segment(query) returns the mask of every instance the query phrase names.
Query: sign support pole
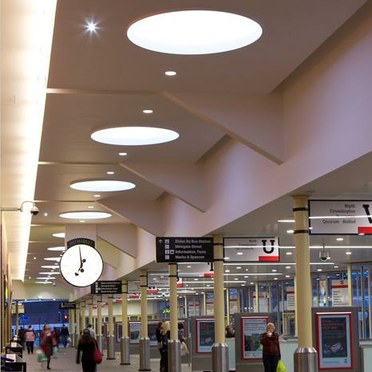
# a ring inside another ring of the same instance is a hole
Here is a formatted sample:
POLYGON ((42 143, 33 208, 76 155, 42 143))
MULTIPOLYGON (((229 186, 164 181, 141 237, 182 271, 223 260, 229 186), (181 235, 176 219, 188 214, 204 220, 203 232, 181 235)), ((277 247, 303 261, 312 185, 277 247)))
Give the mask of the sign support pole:
POLYGON ((295 196, 293 200, 294 204, 293 211, 294 212, 295 226, 294 236, 296 252, 296 314, 298 314, 298 347, 295 351, 294 356, 294 372, 302 371, 313 372, 318 372, 317 355, 317 351, 312 346, 312 315, 311 311, 312 305, 311 279, 310 264, 309 222, 308 204, 308 200, 306 196, 295 196))
POLYGON ((127 297, 128 293, 128 283, 127 279, 123 279, 122 282, 122 309, 121 307, 122 313, 122 327, 121 350, 121 365, 130 365, 130 339, 128 336, 128 318, 127 320, 128 312, 128 301, 127 297))
POLYGON ((225 307, 224 300, 224 257, 223 240, 222 236, 218 235, 214 237, 214 312, 215 334, 215 341, 212 347, 212 372, 229 372, 228 347, 225 341, 225 316, 224 311, 225 307))
POLYGON ((170 299, 170 339, 168 343, 168 366, 169 372, 181 372, 181 353, 180 342, 178 339, 178 310, 177 287, 178 274, 177 271, 177 263, 168 263, 169 273, 170 299))
POLYGON ((150 358, 150 341, 148 335, 148 314, 147 293, 147 289, 148 285, 147 280, 147 270, 140 270, 140 283, 141 305, 141 324, 140 333, 139 348, 140 362, 139 371, 151 371, 150 358))
POLYGON ((103 349, 103 344, 102 325, 102 298, 98 300, 97 301, 97 342, 100 350, 102 351, 103 349))

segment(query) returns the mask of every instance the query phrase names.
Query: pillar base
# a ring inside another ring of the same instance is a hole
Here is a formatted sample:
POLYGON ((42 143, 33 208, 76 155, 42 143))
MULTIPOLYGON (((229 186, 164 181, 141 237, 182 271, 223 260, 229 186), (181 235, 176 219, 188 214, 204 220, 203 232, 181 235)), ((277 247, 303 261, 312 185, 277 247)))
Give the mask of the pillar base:
POLYGON ((107 335, 107 360, 115 360, 115 338, 113 335, 109 335, 108 337, 107 335))
POLYGON ((312 347, 308 347, 304 348, 297 348, 294 353, 294 372, 318 372, 317 353, 316 349, 312 347))
POLYGON ((168 372, 181 372, 182 369, 181 364, 181 343, 178 339, 176 340, 169 340, 168 343, 168 372))
POLYGON ((130 365, 130 338, 128 337, 122 337, 121 340, 121 361, 120 365, 130 365))
POLYGON ((212 347, 212 372, 229 372, 228 347, 226 343, 215 343, 212 347))
POLYGON ((150 356, 150 339, 147 337, 141 337, 139 341, 139 367, 139 371, 151 371, 150 356))
POLYGON ((103 352, 103 336, 101 335, 97 335, 96 337, 99 350, 101 351, 102 354, 103 352))

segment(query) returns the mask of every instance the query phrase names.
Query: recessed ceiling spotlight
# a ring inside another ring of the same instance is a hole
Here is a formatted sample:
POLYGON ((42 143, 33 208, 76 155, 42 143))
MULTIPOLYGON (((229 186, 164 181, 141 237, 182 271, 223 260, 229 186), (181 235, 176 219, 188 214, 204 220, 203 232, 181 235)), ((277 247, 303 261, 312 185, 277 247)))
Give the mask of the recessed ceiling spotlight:
POLYGON ((107 144, 116 145, 137 146, 159 144, 169 142, 177 139, 180 135, 176 132, 168 129, 155 127, 137 127, 134 126, 130 127, 116 127, 99 130, 91 134, 91 138, 95 141, 107 144))
POLYGON ((128 153, 126 152, 119 152, 118 155, 123 157, 128 155, 128 153))
POLYGON ((292 255, 292 252, 286 252, 286 255, 292 255))
POLYGON ((48 216, 48 213, 46 211, 43 215, 46 217, 48 216))
POLYGON ((111 175, 115 174, 115 172, 113 171, 107 171, 106 174, 111 175))
POLYGON ((293 223, 296 221, 293 219, 279 219, 278 222, 281 223, 293 223))
POLYGON ((153 112, 153 110, 151 109, 144 109, 143 112, 145 114, 152 114, 153 112))
POLYGON ((73 211, 69 212, 65 212, 58 215, 62 218, 69 219, 82 220, 101 219, 108 218, 112 216, 110 213, 101 211, 73 211))
POLYGON ((90 205, 86 208, 90 209, 94 209, 94 206, 92 205, 90 205))
POLYGON ((340 267, 336 265, 335 264, 334 268, 337 269, 340 267))
POLYGON ((284 268, 288 269, 291 269, 291 266, 287 266, 284 268))
POLYGON ((345 239, 341 237, 339 237, 335 239, 337 240, 335 241, 342 241, 345 239))
MULTIPOLYGON (((98 192, 112 192, 129 190, 135 188, 135 184, 126 181, 112 180, 85 180, 81 181, 77 181, 70 184, 70 188, 81 191, 98 192)), ((99 197, 100 195, 96 196, 94 197, 99 197)))
POLYGON ((346 251, 345 254, 348 255, 352 255, 352 252, 348 251, 346 251))
POLYGON ((99 194, 96 194, 92 195, 96 198, 98 198, 102 196, 99 194))
POLYGON ((63 232, 59 232, 61 233, 55 233, 51 235, 54 237, 59 238, 63 238, 64 240, 65 236, 65 233, 63 232))
POLYGON ((286 231, 288 235, 289 234, 293 234, 294 232, 294 230, 292 229, 290 229, 286 231))
POLYGON ((165 71, 164 75, 171 77, 176 76, 177 74, 177 72, 170 70, 166 71, 165 71))
POLYGON ((205 10, 181 10, 152 15, 135 22, 128 28, 127 35, 130 41, 138 46, 149 50, 163 53, 185 55, 200 55, 218 53, 229 51, 241 48, 253 43, 262 36, 262 28, 258 23, 249 18, 236 14, 219 11, 205 10))
POLYGON ((47 250, 52 251, 63 252, 65 251, 65 247, 63 246, 58 246, 54 247, 48 247, 47 250))
POLYGON ((98 23, 92 20, 88 20, 87 22, 86 20, 85 27, 86 31, 90 33, 96 33, 98 29, 97 24, 98 23))

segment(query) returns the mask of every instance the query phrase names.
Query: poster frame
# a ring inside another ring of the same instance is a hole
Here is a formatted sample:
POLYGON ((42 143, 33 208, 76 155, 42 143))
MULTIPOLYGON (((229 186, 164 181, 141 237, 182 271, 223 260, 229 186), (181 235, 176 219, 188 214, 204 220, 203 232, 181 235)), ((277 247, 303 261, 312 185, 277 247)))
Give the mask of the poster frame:
POLYGON ((354 370, 353 345, 353 333, 352 316, 352 312, 315 312, 316 324, 316 348, 318 351, 318 371, 335 370, 354 370), (322 358, 321 350, 323 350, 322 331, 320 325, 322 319, 327 318, 331 318, 344 317, 349 322, 349 326, 346 329, 346 335, 348 346, 348 353, 347 357, 350 361, 350 365, 342 367, 338 365, 331 365, 324 366, 322 363, 322 359, 328 359, 326 358, 322 358))
POLYGON ((241 360, 250 361, 257 361, 262 360, 262 354, 261 352, 261 357, 258 358, 254 357, 253 358, 245 356, 245 344, 244 325, 245 321, 248 321, 254 319, 261 319, 265 320, 265 329, 262 333, 266 330, 267 323, 269 322, 269 316, 267 315, 264 315, 260 316, 241 316, 240 320, 240 324, 242 335, 240 345, 241 356, 241 360))
MULTIPOLYGON (((213 323, 214 325, 214 319, 212 318, 203 318, 197 319, 199 318, 195 319, 195 327, 196 333, 195 331, 196 340, 195 344, 196 348, 196 350, 195 348, 197 354, 205 354, 210 353, 213 351, 211 350, 204 350, 200 344, 199 333, 200 333, 199 329, 200 327, 200 323, 213 323)), ((214 344, 214 339, 213 342, 214 344)))

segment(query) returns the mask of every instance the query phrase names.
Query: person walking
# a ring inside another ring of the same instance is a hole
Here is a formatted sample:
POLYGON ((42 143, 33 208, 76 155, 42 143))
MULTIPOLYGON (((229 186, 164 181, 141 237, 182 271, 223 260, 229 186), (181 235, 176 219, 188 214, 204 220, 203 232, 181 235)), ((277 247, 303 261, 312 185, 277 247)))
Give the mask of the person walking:
POLYGON ((170 338, 170 325, 169 321, 164 321, 161 326, 160 332, 160 336, 161 342, 160 341, 161 346, 160 350, 161 350, 160 371, 161 372, 168 372, 168 342, 170 338))
POLYGON ((278 362, 281 358, 280 348, 279 343, 279 337, 275 330, 275 325, 271 322, 267 324, 266 330, 267 329, 265 333, 261 334, 260 338, 260 342, 263 346, 263 356, 264 372, 276 372, 278 362))
POLYGON ((160 372, 162 372, 162 360, 163 356, 162 341, 161 332, 163 321, 159 321, 155 332, 158 345, 158 349, 160 353, 160 372))
POLYGON ((97 342, 94 337, 91 336, 90 330, 87 328, 83 330, 82 335, 79 340, 77 350, 76 363, 79 364, 80 362, 80 355, 82 352, 81 358, 82 368, 83 372, 96 372, 96 364, 94 360, 94 351, 97 346, 98 348, 97 342))
POLYGON ((41 340, 40 344, 43 351, 47 359, 47 369, 51 369, 50 367, 50 363, 51 357, 53 354, 53 347, 57 346, 57 341, 55 336, 51 330, 51 327, 47 324, 45 324, 41 333, 41 340))
POLYGON ((69 331, 65 324, 62 324, 60 335, 60 340, 61 342, 65 349, 67 346, 69 335, 69 331))
POLYGON ((87 327, 87 328, 89 331, 91 336, 96 339, 96 334, 92 326, 92 324, 88 324, 87 327))
POLYGON ((36 336, 36 335, 31 325, 29 325, 27 330, 25 331, 24 336, 26 344, 26 346, 28 354, 32 353, 33 355, 34 347, 34 343, 36 336))

